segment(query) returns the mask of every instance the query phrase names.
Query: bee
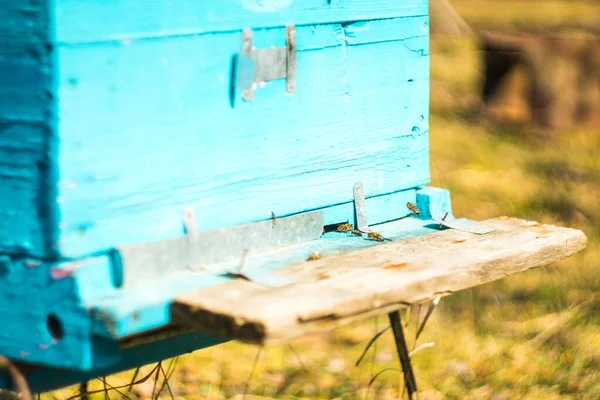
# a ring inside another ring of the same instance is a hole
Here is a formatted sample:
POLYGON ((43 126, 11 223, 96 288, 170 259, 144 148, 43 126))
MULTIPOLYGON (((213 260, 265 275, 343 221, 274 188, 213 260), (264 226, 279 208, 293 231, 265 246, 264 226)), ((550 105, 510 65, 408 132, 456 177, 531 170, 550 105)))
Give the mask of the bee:
POLYGON ((277 217, 276 217, 274 212, 272 210, 270 213, 272 217, 273 223, 273 229, 277 224, 277 217))
POLYGON ((356 229, 353 229, 349 232, 353 235, 360 236, 362 236, 362 232, 356 229))
POLYGON ((368 239, 373 240, 379 241, 383 241, 385 240, 383 236, 376 232, 369 232, 368 235, 368 239))
POLYGON ((347 232, 353 230, 353 226, 350 224, 346 223, 341 225, 340 224, 337 228, 337 231, 340 232, 347 232))
POLYGON ((421 212, 420 211, 417 207, 417 206, 410 202, 407 203, 407 208, 411 211, 416 215, 417 215, 421 212))
POLYGON ((307 261, 312 261, 321 259, 322 257, 319 252, 314 252, 308 256, 307 261))

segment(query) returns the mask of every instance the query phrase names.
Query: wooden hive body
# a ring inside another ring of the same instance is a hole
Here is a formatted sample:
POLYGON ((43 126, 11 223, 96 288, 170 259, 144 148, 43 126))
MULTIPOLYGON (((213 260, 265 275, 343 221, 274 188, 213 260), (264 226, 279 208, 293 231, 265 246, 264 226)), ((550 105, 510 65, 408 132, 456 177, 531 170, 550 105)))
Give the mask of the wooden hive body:
POLYGON ((198 334, 182 335, 140 348, 122 347, 123 339, 170 324, 167 306, 181 292, 221 282, 222 278, 205 277, 157 286, 180 270, 169 265, 149 274, 141 264, 128 269, 123 263, 120 245, 161 243, 185 237, 184 212, 194 209, 194 224, 200 232, 321 210, 323 226, 353 219, 353 185, 362 181, 372 224, 409 216, 406 201, 416 202, 418 188, 429 182, 428 111, 429 100, 428 5, 426 0, 386 1, 350 0, 235 0, 170 2, 129 0, 28 0, 19 2, 0 0, 0 217, 0 318, 14 321, 0 338, 0 354, 35 365, 29 376, 34 388, 44 389, 171 356, 217 343, 219 339, 198 334), (286 78, 257 83, 252 100, 245 102, 234 84, 242 72, 237 55, 242 49, 243 28, 252 29, 252 45, 258 50, 287 47, 286 26, 294 26, 297 63, 294 94, 287 94, 286 78))
POLYGON ((352 202, 352 184, 362 180, 368 198, 418 187, 428 182, 428 21, 426 0, 386 1, 375 6, 368 1, 276 0, 265 2, 232 0, 214 2, 188 1, 174 6, 158 1, 55 1, 31 0, 27 3, 3 2, 4 20, 13 21, 0 32, 3 79, 0 83, 2 134, 0 145, 3 174, 0 180, 5 195, 0 201, 0 252, 54 259, 83 257, 105 251, 124 243, 156 241, 183 235, 181 220, 184 207, 195 207, 199 229, 205 230, 268 219, 271 211, 282 216, 352 202), (286 46, 286 25, 296 25, 297 73, 295 94, 287 96, 285 79, 271 81, 256 89, 253 100, 245 103, 232 89, 232 57, 242 49, 242 28, 252 28, 255 49, 286 46))

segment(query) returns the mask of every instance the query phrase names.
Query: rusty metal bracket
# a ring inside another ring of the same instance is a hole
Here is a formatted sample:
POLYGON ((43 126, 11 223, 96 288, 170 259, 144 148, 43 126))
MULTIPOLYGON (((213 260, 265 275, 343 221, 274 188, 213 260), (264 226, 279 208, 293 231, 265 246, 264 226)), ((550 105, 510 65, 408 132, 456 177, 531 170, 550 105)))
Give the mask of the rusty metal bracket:
POLYGON ((242 36, 242 50, 236 57, 235 73, 236 77, 235 87, 241 91, 242 98, 246 101, 252 101, 254 90, 259 84, 270 81, 286 78, 287 94, 295 93, 296 81, 297 57, 295 26, 288 26, 286 29, 286 46, 262 49, 257 49, 252 46, 252 30, 248 28, 244 29, 242 36))

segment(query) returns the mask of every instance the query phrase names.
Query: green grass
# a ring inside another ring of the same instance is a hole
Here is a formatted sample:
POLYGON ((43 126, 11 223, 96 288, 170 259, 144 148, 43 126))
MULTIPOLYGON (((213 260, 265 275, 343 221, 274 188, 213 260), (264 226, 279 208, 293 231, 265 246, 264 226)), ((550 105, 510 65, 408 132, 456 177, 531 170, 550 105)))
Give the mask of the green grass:
MULTIPOLYGON (((435 342, 435 346, 422 350, 413 357, 422 399, 600 399, 600 301, 594 297, 600 288, 600 136, 599 132, 566 132, 551 138, 523 127, 498 127, 471 111, 478 105, 478 62, 476 47, 471 41, 439 40, 432 42, 432 84, 431 149, 432 185, 450 188, 456 216, 483 219, 506 215, 579 228, 588 235, 589 243, 585 251, 561 262, 442 299, 419 343, 435 342)), ((401 382, 397 372, 385 372, 369 389, 368 382, 376 371, 399 366, 390 332, 386 333, 358 368, 354 366, 367 341, 387 323, 381 318, 340 329, 326 336, 298 341, 292 345, 299 356, 287 345, 263 349, 252 378, 248 379, 258 348, 237 343, 229 343, 181 357, 170 387, 179 399, 224 399, 243 392, 248 381, 248 393, 273 398, 396 399, 401 382)), ((573 8, 568 2, 550 1, 534 15, 528 14, 535 20, 552 16, 559 9, 572 13, 587 13, 600 3, 579 1, 573 8)), ((497 9, 501 19, 525 13, 515 1, 505 0, 497 9)), ((475 18, 474 0, 455 1, 468 18, 475 18)), ((409 336, 414 335, 416 309, 412 309, 409 336)), ((127 374, 110 378, 113 384, 126 383, 127 374)), ((493 2, 484 0, 482 21, 489 17, 485 8, 493 2)), ((72 388, 56 393, 59 399, 72 392, 72 388)), ((138 389, 138 394, 150 390, 148 386, 138 389)))

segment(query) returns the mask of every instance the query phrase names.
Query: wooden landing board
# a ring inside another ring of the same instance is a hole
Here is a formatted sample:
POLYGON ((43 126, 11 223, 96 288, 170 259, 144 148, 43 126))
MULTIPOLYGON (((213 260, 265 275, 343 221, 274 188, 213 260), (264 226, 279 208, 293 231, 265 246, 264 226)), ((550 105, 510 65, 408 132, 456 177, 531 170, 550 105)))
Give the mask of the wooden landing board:
POLYGON ((503 217, 483 222, 497 230, 487 234, 479 235, 453 230, 446 230, 415 238, 380 245, 361 250, 346 252, 314 261, 301 263, 273 272, 294 278, 296 283, 280 288, 267 288, 247 281, 237 280, 177 297, 171 306, 172 322, 203 332, 257 344, 271 344, 329 330, 356 320, 385 313, 410 305, 429 301, 440 295, 445 295, 496 280, 506 276, 551 263, 569 256, 583 249, 586 244, 586 238, 582 231, 503 217))

